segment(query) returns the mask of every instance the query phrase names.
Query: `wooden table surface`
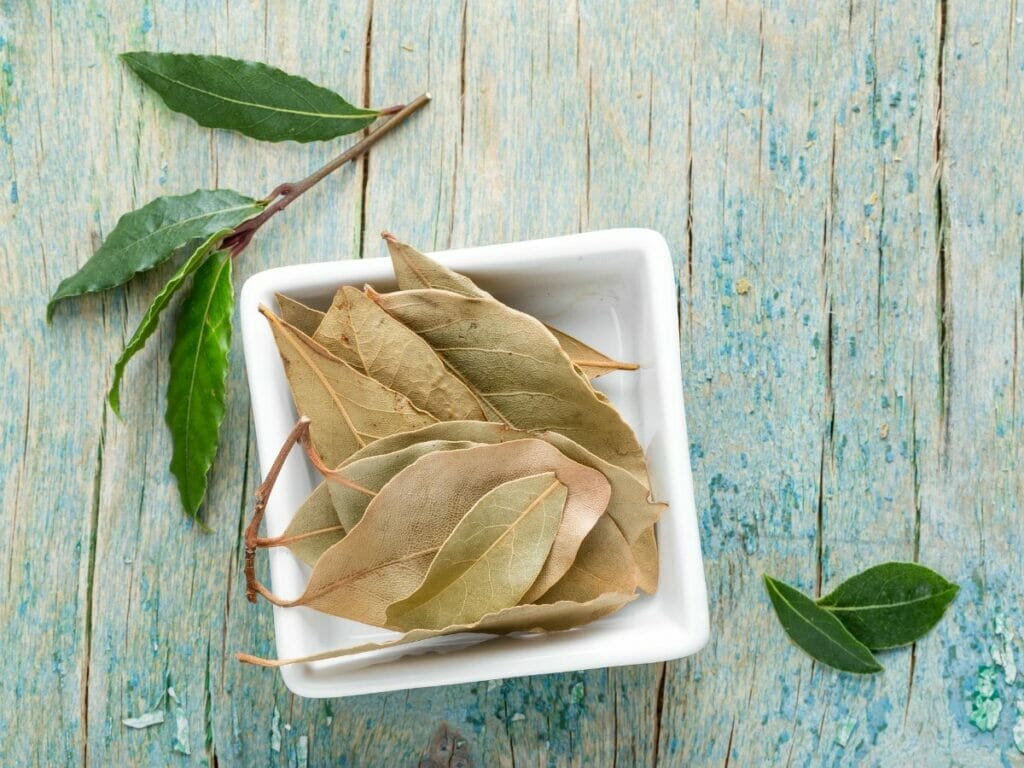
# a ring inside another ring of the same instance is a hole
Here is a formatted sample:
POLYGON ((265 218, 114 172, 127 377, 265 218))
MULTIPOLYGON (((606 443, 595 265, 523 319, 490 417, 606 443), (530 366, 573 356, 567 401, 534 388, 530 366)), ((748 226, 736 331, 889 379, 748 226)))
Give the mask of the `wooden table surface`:
POLYGON ((0 763, 7 765, 413 766, 443 721, 465 737, 474 766, 1023 765, 1012 734, 1024 686, 1003 646, 1023 665, 1024 336, 1024 7, 1014 0, 600 2, 248 2, 7 0, 0 11, 0 383, 0 763), (246 604, 240 580, 240 531, 258 481, 239 335, 233 344, 228 412, 209 497, 210 535, 185 524, 167 466, 171 448, 163 420, 169 323, 128 370, 121 422, 104 405, 113 363, 169 268, 104 295, 66 302, 48 328, 43 309, 59 280, 83 263, 120 214, 156 196, 221 185, 258 196, 311 170, 348 143, 270 145, 201 127, 168 110, 115 59, 117 51, 140 49, 208 52, 264 60, 370 104, 391 104, 431 90, 435 101, 373 150, 369 160, 336 174, 266 228, 238 264, 238 280, 273 265, 383 255, 377 232, 386 227, 429 250, 626 226, 648 226, 665 234, 677 264, 685 396, 711 611, 711 644, 695 658, 677 662, 325 701, 290 696, 276 673, 237 664, 233 651, 274 652, 271 610, 246 604), (761 584, 762 571, 815 591, 885 559, 921 560, 963 586, 946 620, 914 647, 883 654, 885 673, 867 679, 816 667, 782 635, 761 584), (981 671, 983 706, 1003 706, 993 731, 983 733, 967 719, 981 671), (139 731, 121 723, 164 702, 168 721, 139 731))

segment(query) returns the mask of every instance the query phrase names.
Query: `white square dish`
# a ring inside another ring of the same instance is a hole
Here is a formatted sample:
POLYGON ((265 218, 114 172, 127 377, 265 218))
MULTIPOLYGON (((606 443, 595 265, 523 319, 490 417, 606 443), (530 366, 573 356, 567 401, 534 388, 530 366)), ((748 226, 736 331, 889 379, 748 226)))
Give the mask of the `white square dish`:
MULTIPOLYGON (((707 600, 692 485, 681 382, 676 287, 668 245, 658 233, 642 229, 620 229, 430 254, 439 261, 466 275, 502 301, 574 335, 613 357, 641 364, 637 372, 615 372, 595 381, 634 429, 646 453, 655 498, 670 504, 657 529, 660 552, 660 581, 656 595, 643 595, 620 611, 584 627, 560 633, 500 638, 481 644, 481 636, 457 635, 353 657, 281 668, 287 688, 304 697, 333 697, 594 668, 665 661, 693 654, 705 645, 709 631, 707 600)), ((338 286, 371 284, 380 291, 396 287, 390 259, 375 258, 281 267, 256 274, 244 283, 240 301, 241 327, 261 472, 264 477, 297 417, 271 330, 257 309, 260 303, 276 309, 275 292, 326 309, 338 286)), ((306 608, 273 608, 278 657, 287 658, 396 637, 393 632, 322 614, 306 608)), ((268 535, 279 535, 320 478, 297 449, 283 466, 264 518, 268 535)), ((284 547, 268 550, 273 591, 286 599, 300 595, 310 570, 284 547)))

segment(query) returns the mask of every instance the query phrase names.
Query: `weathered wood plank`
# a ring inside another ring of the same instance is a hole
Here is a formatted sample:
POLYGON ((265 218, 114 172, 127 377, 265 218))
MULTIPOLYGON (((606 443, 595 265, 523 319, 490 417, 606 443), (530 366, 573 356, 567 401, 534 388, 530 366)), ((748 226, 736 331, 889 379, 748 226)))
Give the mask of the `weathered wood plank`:
POLYGON ((232 2, 210 7, 169 0, 134 4, 21 4, 0 10, 0 240, 3 383, 0 580, 0 754, 5 764, 217 764, 414 765, 442 720, 467 737, 478 765, 882 765, 899 753, 916 763, 1012 764, 1013 685, 997 676, 1005 711, 993 735, 967 723, 965 700, 990 653, 996 614, 1022 626, 1021 446, 1024 160, 1017 122, 1024 100, 1024 50, 1015 2, 880 0, 818 7, 779 0, 659 4, 403 3, 361 0, 341 4, 232 2), (233 650, 273 653, 271 611, 247 605, 239 580, 239 530, 257 481, 240 349, 234 348, 225 441, 210 489, 211 536, 185 527, 166 466, 169 444, 161 416, 169 333, 156 335, 125 380, 125 424, 111 418, 101 402, 112 362, 167 269, 105 296, 67 302, 47 329, 42 306, 59 279, 80 264, 121 212, 158 194, 220 184, 257 195, 314 167, 343 145, 267 145, 203 129, 168 111, 116 63, 114 52, 135 47, 206 51, 264 59, 373 104, 392 103, 431 89, 435 102, 360 164, 340 173, 272 223, 238 265, 238 278, 277 264, 380 254, 380 228, 438 249, 620 225, 652 226, 665 234, 678 261, 684 378, 714 630, 710 648, 690 661, 320 702, 292 698, 275 674, 236 665, 233 650), (815 590, 886 557, 919 558, 965 585, 953 615, 915 649, 884 654, 885 675, 866 681, 823 671, 788 644, 771 615, 759 579, 763 569, 815 590), (189 726, 191 759, 175 751, 176 723, 129 731, 119 721, 156 703, 172 683, 189 726))

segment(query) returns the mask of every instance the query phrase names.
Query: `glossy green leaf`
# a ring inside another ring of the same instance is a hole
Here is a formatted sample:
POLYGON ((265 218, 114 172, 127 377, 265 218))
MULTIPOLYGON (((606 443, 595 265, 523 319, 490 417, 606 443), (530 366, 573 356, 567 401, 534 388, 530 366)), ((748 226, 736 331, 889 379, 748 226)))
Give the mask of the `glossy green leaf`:
POLYGON ((123 215, 101 246, 75 274, 62 281, 47 306, 47 318, 52 317, 56 303, 68 297, 110 289, 126 282, 136 274, 150 269, 163 262, 177 249, 196 239, 206 239, 224 229, 230 229, 260 213, 264 204, 229 190, 198 190, 187 195, 160 197, 138 209, 123 215))
POLYGON ((867 647, 877 650, 898 647, 912 643, 928 632, 941 618, 959 591, 959 587, 925 566, 908 562, 890 562, 872 567, 843 582, 830 593, 818 600, 818 605, 826 609, 842 622, 849 632, 867 647))
POLYGON ((121 355, 115 364, 113 380, 108 395, 108 400, 114 412, 119 415, 120 404, 119 400, 121 383, 127 363, 137 352, 141 350, 158 325, 159 316, 187 278, 197 270, 207 256, 231 230, 225 229, 215 233, 198 246, 159 292, 147 310, 141 322, 127 343, 121 355))
POLYGON ((210 256, 196 273, 191 290, 182 304, 176 328, 176 336, 170 355, 170 371, 167 390, 167 407, 165 418, 171 433, 173 446, 170 468, 176 479, 180 497, 186 513, 196 519, 207 488, 207 475, 217 451, 220 425, 224 417, 233 307, 232 259, 226 251, 217 251, 210 256))
POLYGON ((447 291, 431 289, 378 294, 368 288, 369 295, 388 313, 422 337, 458 376, 509 425, 531 431, 559 432, 608 462, 623 468, 647 486, 648 482, 644 454, 633 431, 612 405, 597 397, 585 378, 579 375, 555 339, 540 322, 493 299, 468 297, 447 291))
POLYGON ((764 574, 764 579, 767 591, 782 627, 793 642, 813 658, 822 663, 842 671, 865 674, 880 672, 882 668, 869 649, 854 637, 835 616, 793 587, 764 574))
POLYGON ((507 481, 482 496, 458 524, 438 551, 421 585, 408 597, 392 604, 387 611, 388 625, 400 629, 440 629, 455 624, 473 623, 485 615, 518 603, 535 580, 550 551, 561 519, 567 491, 552 472, 507 481))
POLYGON ((358 131, 372 123, 380 115, 378 111, 356 107, 332 91, 264 64, 220 56, 148 52, 140 51, 121 54, 120 58, 149 86, 160 95, 169 108, 187 115, 203 126, 237 131, 253 138, 272 142, 290 140, 298 142, 322 141, 358 131))

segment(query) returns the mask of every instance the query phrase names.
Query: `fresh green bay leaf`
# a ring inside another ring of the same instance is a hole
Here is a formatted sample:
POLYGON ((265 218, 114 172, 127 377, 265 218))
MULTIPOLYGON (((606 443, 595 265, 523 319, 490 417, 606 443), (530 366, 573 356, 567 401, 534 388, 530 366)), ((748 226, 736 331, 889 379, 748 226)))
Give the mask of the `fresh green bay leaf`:
POLYGON ((115 364, 113 380, 108 395, 108 400, 114 412, 119 415, 120 404, 119 400, 121 383, 127 363, 139 351, 143 348, 146 342, 156 329, 160 315, 188 277, 199 268, 207 256, 231 230, 225 228, 215 233, 199 245, 160 291, 147 310, 141 322, 127 343, 121 355, 115 364))
POLYGON ((233 308, 232 259, 226 251, 217 251, 208 258, 196 273, 191 290, 183 302, 178 319, 175 339, 170 355, 170 373, 167 390, 167 407, 165 418, 171 433, 173 446, 170 468, 176 479, 180 497, 186 513, 196 519, 207 488, 207 476, 217 451, 219 431, 225 412, 226 386, 231 338, 231 323, 233 308))
POLYGON ((849 632, 867 647, 876 650, 894 648, 912 643, 928 632, 941 618, 959 591, 959 587, 925 566, 908 562, 889 562, 872 567, 844 581, 816 603, 839 619, 849 632))
POLYGON ((550 551, 561 518, 568 490, 549 472, 505 482, 482 496, 455 528, 440 548, 419 588, 410 596, 394 603, 387 609, 388 625, 400 629, 441 629, 450 625, 472 623, 486 615, 519 602, 536 578, 550 551))
POLYGON ((289 140, 299 142, 324 141, 360 130, 371 124, 379 115, 378 111, 356 107, 334 92, 306 80, 261 63, 218 56, 137 51, 120 54, 120 58, 175 111, 184 113, 203 126, 236 131, 256 139, 275 142, 289 140))
POLYGON ((177 249, 196 239, 206 239, 225 229, 230 229, 260 213, 264 204, 230 190, 198 190, 187 195, 159 197, 139 209, 123 215, 98 250, 75 274, 62 281, 47 306, 47 318, 51 318, 57 302, 68 297, 110 289, 126 282, 136 274, 150 269, 163 262, 177 249))
POLYGON ((869 649, 852 635, 834 615, 788 584, 774 579, 765 574, 764 579, 767 591, 779 620, 790 639, 813 658, 822 663, 842 671, 864 674, 880 672, 882 668, 869 649))

